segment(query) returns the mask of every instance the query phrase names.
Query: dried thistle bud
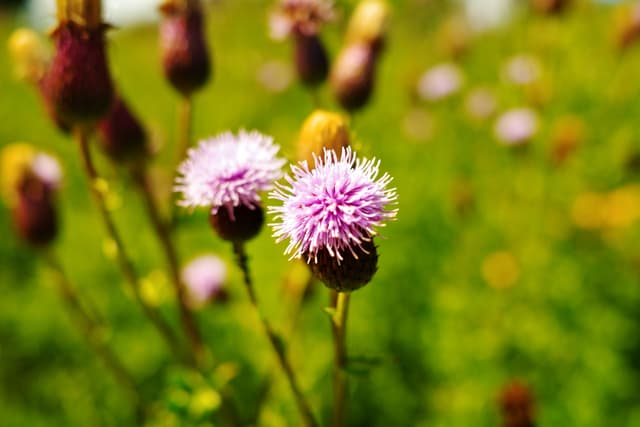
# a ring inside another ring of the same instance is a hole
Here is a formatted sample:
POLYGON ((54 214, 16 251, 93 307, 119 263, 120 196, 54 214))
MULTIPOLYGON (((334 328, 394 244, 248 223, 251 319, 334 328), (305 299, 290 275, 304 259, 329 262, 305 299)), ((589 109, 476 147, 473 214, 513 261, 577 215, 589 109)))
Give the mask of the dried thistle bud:
POLYGON ((264 214, 262 208, 258 206, 250 207, 243 205, 239 205, 235 207, 224 207, 210 214, 210 223, 221 239, 236 243, 240 243, 250 240, 258 235, 262 227, 264 220, 264 214))
POLYGON ((55 42, 56 52, 48 70, 41 81, 41 88, 54 116, 60 121, 70 126, 92 126, 107 114, 113 101, 114 94, 113 85, 107 62, 104 33, 107 27, 105 24, 96 25, 92 19, 90 26, 72 20, 60 21, 52 36, 55 42))
POLYGON ((100 122, 98 126, 98 130, 100 135, 100 144, 105 153, 116 163, 129 165, 134 167, 140 165, 147 158, 149 153, 147 133, 138 119, 132 112, 121 97, 117 96, 115 101, 107 117, 100 122))
POLYGON ((298 160, 303 162, 305 159, 312 168, 314 164, 314 154, 319 157, 323 155, 324 149, 333 150, 337 153, 341 153, 342 148, 349 147, 349 131, 346 120, 339 114, 316 109, 305 121, 299 135, 297 144, 298 160))
POLYGON ((325 248, 319 250, 316 255, 316 259, 308 262, 313 274, 328 287, 339 292, 350 292, 358 289, 369 283, 377 270, 377 265, 378 257, 376 247, 372 239, 364 242, 359 246, 354 247, 352 251, 345 251, 341 262, 325 248))
POLYGON ((312 87, 320 84, 326 80, 329 70, 329 61, 326 50, 323 45, 320 39, 317 35, 308 36, 303 34, 296 34, 294 38, 295 42, 295 60, 296 68, 299 78, 304 84, 312 87))
POLYGON ((210 77, 212 70, 210 55, 205 37, 203 13, 199 2, 194 0, 167 0, 160 8, 163 18, 160 28, 160 47, 165 75, 174 88, 184 96, 189 96, 206 84, 210 77))
POLYGON ((570 0, 531 0, 532 7, 539 12, 547 14, 553 14, 558 13, 564 10, 569 5, 570 0))
POLYGON ((499 399, 499 403, 503 420, 502 427, 534 427, 534 399, 531 390, 525 385, 517 381, 513 381, 505 386, 502 390, 499 399))
POLYGON ((358 4, 351 17, 348 26, 346 40, 348 44, 355 43, 365 43, 377 49, 382 49, 387 30, 390 12, 389 4, 384 0, 361 0, 358 4))
POLYGON ((11 208, 14 225, 19 236, 26 242, 35 246, 50 244, 56 236, 58 231, 57 216, 54 200, 55 193, 60 184, 61 174, 58 162, 50 156, 38 152, 28 144, 11 144, 2 151, 2 181, 3 195, 11 208))
POLYGON ((344 108, 349 111, 355 111, 365 106, 369 100, 373 90, 377 53, 371 46, 365 43, 354 43, 346 46, 339 54, 333 67, 330 79, 332 88, 337 99, 344 108))
POLYGON ((8 48, 14 67, 14 73, 18 79, 34 84, 38 83, 46 71, 50 58, 48 49, 41 37, 35 31, 25 28, 19 28, 12 33, 8 41, 8 48))

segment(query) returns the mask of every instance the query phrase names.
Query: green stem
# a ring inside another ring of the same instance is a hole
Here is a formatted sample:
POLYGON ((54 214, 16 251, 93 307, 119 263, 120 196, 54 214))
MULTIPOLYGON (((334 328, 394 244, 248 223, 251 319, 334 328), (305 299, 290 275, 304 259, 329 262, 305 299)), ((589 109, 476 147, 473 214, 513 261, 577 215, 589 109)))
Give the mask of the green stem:
POLYGON ((180 273, 178 255, 174 244, 172 240, 168 223, 161 216, 148 175, 144 170, 140 170, 133 173, 134 179, 138 186, 143 197, 146 210, 158 238, 168 266, 175 294, 178 301, 180 317, 181 322, 184 332, 188 338, 196 363, 201 365, 204 360, 204 346, 200 332, 192 313, 188 307, 186 289, 182 281, 180 273))
POLYGON ((144 414, 143 400, 135 380, 117 356, 105 342, 100 330, 101 326, 84 307, 76 290, 70 282, 55 254, 51 251, 43 251, 43 257, 47 265, 53 273, 57 291, 60 298, 64 303, 74 326, 79 330, 113 376, 118 384, 129 394, 139 414, 144 414))
POLYGON ((346 370, 347 364, 346 331, 350 293, 346 292, 332 292, 331 297, 332 305, 335 309, 331 322, 334 344, 334 396, 333 427, 343 427, 345 422, 346 407, 347 403, 348 381, 346 370))
POLYGON ((182 160, 186 158, 188 150, 191 144, 191 139, 193 120, 193 102, 191 96, 187 96, 182 98, 178 108, 178 126, 177 163, 181 162, 182 160))
POLYGON ((78 143, 85 174, 109 238, 115 244, 117 260, 120 269, 136 300, 141 307, 144 313, 165 340, 168 346, 177 358, 183 359, 182 352, 178 341, 172 329, 156 309, 146 303, 142 295, 137 273, 125 250, 123 242, 108 209, 104 192, 100 186, 102 179, 96 169, 90 152, 88 135, 83 129, 79 128, 74 132, 78 143))
POLYGON ((286 353, 284 344, 282 340, 275 332, 261 311, 257 299, 251 278, 247 262, 247 258, 243 243, 234 243, 233 246, 238 265, 242 271, 243 275, 243 281, 251 303, 259 318, 265 333, 272 347, 275 352, 279 363, 286 377, 303 420, 303 424, 307 427, 318 427, 309 404, 303 394, 286 353))

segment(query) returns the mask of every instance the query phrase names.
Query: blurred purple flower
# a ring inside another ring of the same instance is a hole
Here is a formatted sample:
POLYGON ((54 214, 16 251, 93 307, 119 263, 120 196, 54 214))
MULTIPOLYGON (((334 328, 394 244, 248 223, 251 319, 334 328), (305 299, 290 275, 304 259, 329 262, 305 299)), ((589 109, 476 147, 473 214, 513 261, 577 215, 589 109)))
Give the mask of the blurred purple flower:
POLYGON ((496 99, 492 91, 486 88, 476 88, 469 93, 465 101, 465 108, 468 114, 473 118, 481 120, 486 119, 493 115, 496 111, 497 103, 496 99))
POLYGON ((539 60, 534 56, 527 54, 520 54, 509 59, 505 65, 503 73, 506 79, 513 84, 525 86, 531 84, 540 79, 542 72, 542 66, 539 60))
POLYGON ((274 223, 270 224, 274 231, 274 236, 278 242, 290 239, 284 254, 291 254, 291 258, 306 257, 308 262, 313 259, 317 261, 318 250, 324 249, 339 262, 343 259, 341 252, 348 250, 357 258, 355 249, 360 248, 376 234, 375 228, 383 226, 385 221, 394 219, 397 214, 397 208, 387 209, 386 206, 397 201, 397 194, 395 188, 387 188, 393 178, 386 173, 378 178, 380 162, 374 159, 357 159, 351 147, 343 148, 339 156, 334 150, 325 150, 323 159, 314 155, 315 168, 310 170, 306 161, 291 166, 293 176, 286 175, 285 179, 289 185, 277 184, 277 189, 270 193, 270 198, 282 201, 284 205, 269 207, 269 212, 276 214, 274 223))
POLYGON ((34 157, 31 163, 31 170, 42 183, 50 190, 55 190, 59 188, 62 180, 62 171, 59 163, 57 159, 45 153, 37 153, 34 157))
POLYGON ((456 93, 461 87, 465 78, 459 68, 455 64, 446 63, 435 66, 424 73, 418 81, 417 92, 421 99, 429 101, 437 101, 448 97, 456 93))
POLYGON ((334 8, 333 1, 329 0, 281 0, 277 10, 272 13, 269 17, 270 34, 273 39, 278 40, 282 40, 294 33, 310 36, 316 35, 324 24, 334 19, 334 8))
POLYGON ((539 125, 536 112, 528 108, 520 108, 507 111, 500 116, 497 121, 494 129, 496 137, 505 145, 520 145, 527 142, 537 133, 539 125))
POLYGON ((181 273, 181 278, 188 291, 191 303, 194 308, 200 307, 214 298, 223 291, 223 285, 226 278, 226 267, 223 261, 218 257, 214 255, 204 255, 194 259, 184 267, 181 273))
POLYGON ((201 141, 197 147, 189 150, 187 159, 182 162, 178 169, 179 175, 176 180, 175 191, 181 192, 183 199, 177 203, 183 207, 211 206, 214 215, 220 207, 226 207, 231 217, 233 217, 233 208, 243 205, 251 209, 258 207, 260 203, 259 192, 270 190, 275 180, 281 177, 284 160, 276 157, 280 146, 273 144, 272 138, 255 131, 240 130, 237 135, 227 132, 212 138, 201 141))

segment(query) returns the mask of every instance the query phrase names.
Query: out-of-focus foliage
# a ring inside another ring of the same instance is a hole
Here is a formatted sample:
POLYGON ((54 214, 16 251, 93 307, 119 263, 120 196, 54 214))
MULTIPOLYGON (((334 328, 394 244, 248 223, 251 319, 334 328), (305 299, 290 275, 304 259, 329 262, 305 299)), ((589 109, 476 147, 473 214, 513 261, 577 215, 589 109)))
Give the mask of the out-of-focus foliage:
MULTIPOLYGON (((349 323, 349 346, 353 359, 349 426, 498 426, 497 396, 502 385, 518 377, 535 391, 540 426, 640 426, 640 193, 639 186, 640 49, 616 49, 612 8, 582 2, 560 16, 545 17, 524 11, 502 28, 473 37, 464 49, 449 50, 440 30, 455 10, 436 0, 397 1, 372 104, 354 119, 355 146, 362 154, 379 157, 395 179, 400 197, 399 219, 384 230, 385 239, 379 239, 380 268, 372 284, 353 295, 349 323), (471 119, 464 106, 467 95, 477 87, 487 88, 496 99, 498 113, 528 105, 538 113, 539 131, 523 149, 499 145, 494 134, 495 113, 489 120, 471 119), (465 77, 460 90, 437 102, 419 102, 415 87, 423 72, 434 65, 453 61, 465 77), (510 82, 504 66, 519 53, 536 58, 542 68, 538 80, 523 86, 510 82)), ((36 254, 14 240, 7 209, 0 209, 0 424, 7 427, 132 425, 133 415, 126 399, 68 321, 36 254)), ((219 396, 206 380, 168 367, 169 356, 126 292, 112 263, 79 166, 75 144, 56 132, 45 116, 36 92, 11 78, 5 43, 0 46, 0 145, 21 139, 61 156, 67 177, 59 198, 64 226, 58 248, 70 277, 111 322, 111 343, 156 402, 154 426, 205 425, 208 413, 218 411, 219 396)), ((214 81, 196 99, 195 136, 203 137, 239 127, 254 128, 273 135, 289 158, 294 159, 297 131, 314 107, 312 97, 298 84, 276 94, 262 87, 257 73, 273 61, 290 62, 290 46, 269 41, 266 28, 266 1, 215 1, 207 25, 216 66, 214 81)), ((263 401, 259 426, 296 425, 298 419, 292 399, 239 284, 240 274, 230 267, 230 302, 206 308, 197 315, 217 361, 230 363, 220 375, 231 383, 241 416, 249 420, 263 401)), ((149 126, 161 151, 154 163, 158 183, 169 183, 176 98, 162 77, 156 45, 157 31, 152 27, 112 31, 110 51, 113 71, 123 93, 149 126)), ((324 288, 318 287, 297 321, 289 349, 310 400, 325 422, 330 418, 332 352, 324 288)), ((160 256, 138 196, 103 158, 99 165, 110 179, 116 218, 149 291, 170 315, 174 315, 160 256)), ((248 246, 259 296, 269 317, 283 334, 292 331, 291 301, 282 284, 292 268, 266 230, 248 246)), ((208 229, 206 211, 181 217, 179 246, 184 260, 213 249, 231 263, 230 249, 208 229)), ((0 12, 0 40, 5 40, 24 18, 11 12, 0 12)), ((339 49, 344 18, 325 34, 332 57, 339 49)), ((337 109, 327 88, 320 93, 325 108, 337 109)), ((355 2, 340 2, 346 13, 355 2)))

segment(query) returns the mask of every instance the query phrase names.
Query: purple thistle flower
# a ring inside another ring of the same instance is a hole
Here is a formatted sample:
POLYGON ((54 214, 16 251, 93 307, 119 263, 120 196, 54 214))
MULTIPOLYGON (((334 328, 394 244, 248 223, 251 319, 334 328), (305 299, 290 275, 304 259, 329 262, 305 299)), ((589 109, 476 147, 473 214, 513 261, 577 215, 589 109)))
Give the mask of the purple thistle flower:
POLYGON ((370 241, 376 233, 376 228, 384 225, 384 221, 395 219, 398 208, 386 209, 387 205, 397 202, 397 194, 395 188, 387 188, 393 178, 386 173, 378 178, 380 161, 373 159, 357 159, 351 147, 343 148, 339 156, 332 150, 325 150, 323 159, 314 155, 315 169, 310 170, 306 160, 291 168, 293 176, 286 175, 285 179, 289 185, 277 184, 277 188, 270 193, 270 197, 282 201, 282 206, 269 207, 269 211, 276 214, 275 218, 276 222, 271 224, 278 242, 290 239, 284 254, 291 254, 291 258, 306 256, 308 262, 318 260, 318 252, 324 249, 339 262, 343 260, 342 252, 348 250, 357 259, 356 249, 365 251, 362 245, 370 241))
POLYGON ((254 209, 260 206, 260 192, 272 189, 274 181, 281 177, 284 160, 276 157, 280 146, 273 144, 272 138, 255 131, 240 130, 237 135, 227 132, 200 142, 198 146, 189 150, 187 159, 180 164, 178 171, 180 175, 176 179, 175 191, 182 193, 183 199, 177 203, 185 207, 211 206, 212 214, 216 214, 221 206, 226 208, 233 219, 233 208, 241 206, 254 209))
POLYGON ((225 264, 218 256, 212 255, 204 255, 196 258, 190 262, 182 269, 181 278, 189 292, 190 302, 194 308, 198 308, 225 292, 223 288, 226 277, 226 268, 225 264))

